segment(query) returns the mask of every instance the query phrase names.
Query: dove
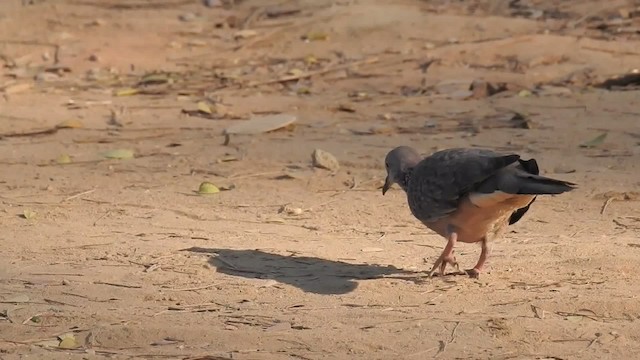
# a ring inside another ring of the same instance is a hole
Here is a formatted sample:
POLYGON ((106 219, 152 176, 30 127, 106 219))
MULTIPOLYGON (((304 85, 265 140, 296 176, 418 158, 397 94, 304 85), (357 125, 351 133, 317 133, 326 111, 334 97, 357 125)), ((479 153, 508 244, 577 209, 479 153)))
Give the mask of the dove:
POLYGON ((575 183, 540 176, 536 159, 524 160, 517 154, 501 154, 488 149, 470 148, 455 148, 438 151, 423 159, 413 147, 399 146, 390 151, 385 157, 386 179, 381 191, 384 196, 393 184, 398 184, 406 194, 408 204, 412 214, 427 227, 446 239, 447 243, 429 273, 430 278, 439 269, 440 275, 444 275, 447 264, 454 266, 458 273, 462 273, 454 255, 454 248, 457 242, 481 244, 481 253, 479 259, 473 268, 464 272, 474 279, 481 273, 490 254, 493 242, 502 235, 508 226, 516 223, 525 215, 537 196, 562 194, 577 188, 575 183))

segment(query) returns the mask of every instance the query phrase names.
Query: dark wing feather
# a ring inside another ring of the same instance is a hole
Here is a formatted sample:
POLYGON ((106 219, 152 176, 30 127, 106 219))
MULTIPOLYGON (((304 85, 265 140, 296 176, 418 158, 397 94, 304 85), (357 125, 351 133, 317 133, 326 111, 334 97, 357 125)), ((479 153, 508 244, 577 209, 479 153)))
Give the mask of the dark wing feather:
POLYGON ((457 148, 439 151, 424 159, 416 165, 412 172, 407 191, 409 206, 414 216, 422 221, 433 221, 448 215, 457 209, 460 199, 501 169, 519 160, 519 155, 502 155, 489 150, 477 149, 461 149, 457 148))

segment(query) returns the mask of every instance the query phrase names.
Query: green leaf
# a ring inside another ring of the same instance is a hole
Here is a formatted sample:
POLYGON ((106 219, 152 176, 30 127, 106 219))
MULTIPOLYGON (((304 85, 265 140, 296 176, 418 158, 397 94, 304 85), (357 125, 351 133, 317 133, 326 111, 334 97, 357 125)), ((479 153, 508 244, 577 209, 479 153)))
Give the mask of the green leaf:
POLYGON ((204 195, 217 193, 221 192, 219 188, 213 184, 209 182, 202 182, 199 187, 198 192, 200 194, 204 195))

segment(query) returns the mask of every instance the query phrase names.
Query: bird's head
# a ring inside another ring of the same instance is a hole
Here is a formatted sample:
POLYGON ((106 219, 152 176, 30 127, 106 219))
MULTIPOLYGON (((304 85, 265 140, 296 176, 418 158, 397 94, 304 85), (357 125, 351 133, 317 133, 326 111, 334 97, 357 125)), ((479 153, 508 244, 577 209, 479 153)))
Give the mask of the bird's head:
POLYGON ((406 191, 406 173, 417 164, 421 159, 420 155, 413 148, 406 146, 399 146, 390 151, 385 158, 385 167, 387 172, 387 176, 384 184, 382 188, 382 194, 384 195, 394 183, 398 183, 406 191))

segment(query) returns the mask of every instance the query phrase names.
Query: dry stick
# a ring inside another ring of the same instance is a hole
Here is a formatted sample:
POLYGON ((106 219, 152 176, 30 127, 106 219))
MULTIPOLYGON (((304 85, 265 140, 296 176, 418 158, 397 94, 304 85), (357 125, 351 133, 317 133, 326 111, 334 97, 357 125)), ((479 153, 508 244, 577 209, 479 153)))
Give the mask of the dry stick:
POLYGON ((113 286, 117 287, 130 288, 142 288, 142 286, 140 285, 131 285, 108 282, 98 281, 93 283, 95 284, 99 284, 113 286))
POLYGON ((603 204, 601 208, 600 214, 603 216, 607 208, 610 204, 615 198, 615 197, 611 196, 613 197, 608 197, 603 204))
POLYGON ((84 276, 84 274, 78 273, 31 273, 28 275, 39 276, 80 276, 78 277, 84 276))
POLYGON ((440 341, 440 347, 434 358, 443 353, 446 349, 447 345, 452 343, 455 339, 457 329, 460 324, 459 320, 454 327, 452 331, 451 336, 448 342, 440 341))
POLYGON ((197 287, 185 288, 166 288, 162 290, 169 291, 193 291, 206 289, 214 287, 218 285, 219 284, 211 284, 209 285, 197 287))
POLYGON ((265 81, 253 83, 248 84, 248 87, 257 87, 270 84, 286 82, 290 81, 303 79, 318 75, 326 74, 327 73, 346 69, 350 67, 359 65, 375 63, 379 61, 379 58, 375 57, 374 58, 366 59, 360 61, 356 61, 346 64, 342 64, 331 67, 328 67, 320 70, 312 71, 300 74, 285 76, 277 79, 273 79, 265 81))
POLYGON ((96 189, 91 189, 68 197, 62 200, 61 202, 63 202, 71 200, 79 197, 85 195, 92 193, 96 191, 96 189))

